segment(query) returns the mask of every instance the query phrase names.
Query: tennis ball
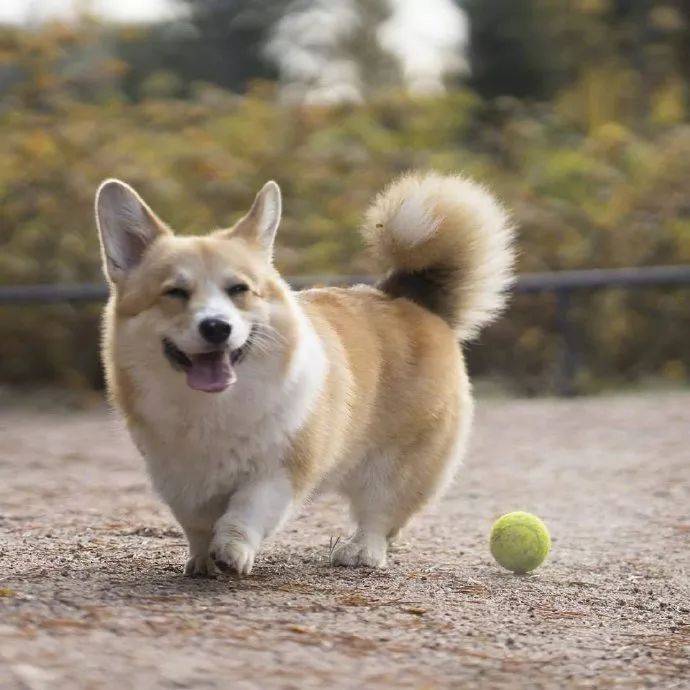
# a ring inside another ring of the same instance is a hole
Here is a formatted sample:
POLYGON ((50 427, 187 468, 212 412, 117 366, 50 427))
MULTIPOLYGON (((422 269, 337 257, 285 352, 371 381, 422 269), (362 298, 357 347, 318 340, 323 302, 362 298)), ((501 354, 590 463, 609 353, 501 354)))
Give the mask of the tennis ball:
POLYGON ((520 511, 515 511, 502 516, 493 525, 490 537, 490 551, 498 563, 507 569, 519 574, 523 574, 534 570, 544 561, 550 550, 551 541, 548 529, 542 521, 534 515, 520 511))

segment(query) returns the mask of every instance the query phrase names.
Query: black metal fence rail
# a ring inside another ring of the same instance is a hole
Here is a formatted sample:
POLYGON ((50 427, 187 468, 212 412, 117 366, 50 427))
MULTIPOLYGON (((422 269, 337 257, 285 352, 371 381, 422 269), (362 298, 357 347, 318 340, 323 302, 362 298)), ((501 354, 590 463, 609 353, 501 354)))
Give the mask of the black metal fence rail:
MULTIPOLYGON (((634 289, 656 286, 690 286, 690 265, 580 270, 524 274, 518 277, 513 288, 514 292, 521 294, 552 292, 556 297, 556 321, 563 343, 557 388, 561 395, 573 395, 577 365, 577 353, 575 333, 569 314, 571 294, 576 291, 612 288, 634 289)), ((107 287, 101 283, 82 284, 51 284, 0 286, 0 305, 18 305, 98 302, 107 299, 107 287)), ((288 278, 290 284, 297 289, 315 285, 347 285, 372 282, 372 276, 349 276, 316 275, 288 278)))
MULTIPOLYGON (((517 293, 556 292, 605 288, 637 288, 662 285, 690 285, 690 265, 674 265, 670 266, 631 268, 579 270, 523 274, 518 277, 513 289, 517 293)), ((70 302, 94 302, 106 300, 108 287, 100 282, 79 284, 44 284, 0 286, 0 305, 15 304, 52 304, 70 302)), ((350 285, 358 283, 372 283, 373 277, 364 275, 337 276, 329 275, 294 276, 288 280, 293 287, 300 288, 316 285, 350 285)))

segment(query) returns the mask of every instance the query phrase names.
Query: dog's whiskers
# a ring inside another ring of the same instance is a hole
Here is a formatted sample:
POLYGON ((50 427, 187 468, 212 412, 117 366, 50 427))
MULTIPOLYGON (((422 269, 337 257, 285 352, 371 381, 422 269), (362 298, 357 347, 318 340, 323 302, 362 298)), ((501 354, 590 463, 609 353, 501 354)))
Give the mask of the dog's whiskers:
POLYGON ((255 324, 255 328, 257 333, 265 337, 269 337, 274 339, 277 341, 287 342, 285 336, 281 333, 274 327, 269 324, 255 324))
POLYGON ((288 340, 276 329, 268 324, 263 324, 259 323, 254 325, 252 335, 252 346, 262 353, 267 354, 273 349, 282 349, 288 340))

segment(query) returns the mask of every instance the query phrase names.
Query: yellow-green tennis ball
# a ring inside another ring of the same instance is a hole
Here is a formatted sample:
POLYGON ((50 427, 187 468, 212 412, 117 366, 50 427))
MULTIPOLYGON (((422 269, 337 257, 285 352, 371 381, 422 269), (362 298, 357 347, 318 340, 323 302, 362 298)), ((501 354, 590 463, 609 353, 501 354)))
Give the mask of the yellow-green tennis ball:
POLYGON ((533 570, 543 563, 551 548, 551 541, 548 529, 542 521, 534 515, 520 511, 515 511, 502 516, 494 524, 491 531, 490 542, 491 553, 499 564, 507 569, 519 574, 523 574, 533 570))

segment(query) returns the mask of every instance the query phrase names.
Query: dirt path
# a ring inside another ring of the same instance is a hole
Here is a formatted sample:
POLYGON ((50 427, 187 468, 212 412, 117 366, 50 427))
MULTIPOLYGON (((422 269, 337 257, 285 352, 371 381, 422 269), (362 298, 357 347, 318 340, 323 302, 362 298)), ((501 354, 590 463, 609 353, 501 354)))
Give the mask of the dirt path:
POLYGON ((42 414, 13 410, 0 413, 0 688, 193 688, 564 687, 689 687, 690 676, 690 394, 561 401, 480 402, 473 443, 464 470, 446 500, 411 525, 385 573, 336 569, 327 565, 329 539, 347 531, 346 515, 336 500, 323 499, 302 511, 265 549, 250 579, 189 580, 179 576, 185 548, 178 528, 149 490, 142 464, 116 422, 103 412, 42 414), (554 551, 548 564, 532 576, 516 577, 501 571, 492 561, 485 542, 493 518, 511 509, 533 510, 545 519, 554 534, 554 551))

